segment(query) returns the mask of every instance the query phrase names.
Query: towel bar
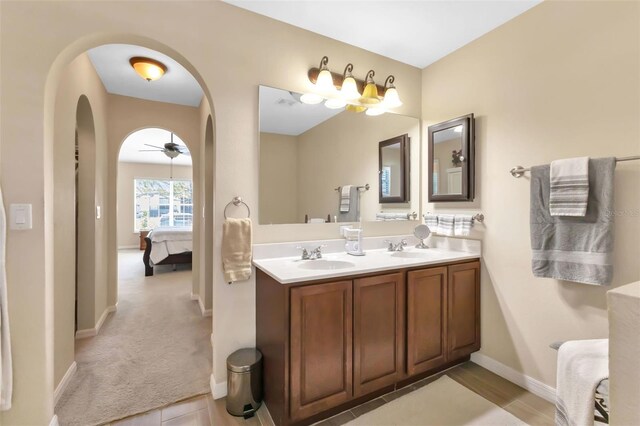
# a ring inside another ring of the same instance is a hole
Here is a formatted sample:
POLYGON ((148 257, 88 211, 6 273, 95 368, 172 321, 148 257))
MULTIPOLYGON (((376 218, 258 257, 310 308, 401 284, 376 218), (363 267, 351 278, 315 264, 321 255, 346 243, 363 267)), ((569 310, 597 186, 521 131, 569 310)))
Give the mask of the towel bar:
MULTIPOLYGON (((532 168, 525 168, 521 166, 517 166, 510 169, 510 171, 511 175, 516 178, 519 178, 523 176, 525 172, 530 172, 532 168)), ((640 160, 640 154, 639 156, 619 157, 618 157, 614 160, 617 162, 629 161, 640 160)))

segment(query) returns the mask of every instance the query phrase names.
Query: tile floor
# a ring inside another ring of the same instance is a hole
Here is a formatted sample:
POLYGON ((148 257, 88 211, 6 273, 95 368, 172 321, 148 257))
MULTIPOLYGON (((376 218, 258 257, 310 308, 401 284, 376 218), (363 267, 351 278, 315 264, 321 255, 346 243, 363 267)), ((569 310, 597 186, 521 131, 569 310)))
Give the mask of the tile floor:
MULTIPOLYGON (((316 426, 339 426, 363 414, 430 383, 445 374, 454 380, 510 413, 531 426, 553 426, 555 409, 554 405, 516 385, 471 362, 467 362, 449 370, 435 375, 346 411, 316 424, 316 426)), ((247 420, 229 415, 225 410, 225 399, 215 400, 208 394, 171 405, 167 407, 136 416, 130 417, 111 424, 113 426, 235 426, 241 425, 252 426, 260 426, 261 423, 257 416, 247 420)))

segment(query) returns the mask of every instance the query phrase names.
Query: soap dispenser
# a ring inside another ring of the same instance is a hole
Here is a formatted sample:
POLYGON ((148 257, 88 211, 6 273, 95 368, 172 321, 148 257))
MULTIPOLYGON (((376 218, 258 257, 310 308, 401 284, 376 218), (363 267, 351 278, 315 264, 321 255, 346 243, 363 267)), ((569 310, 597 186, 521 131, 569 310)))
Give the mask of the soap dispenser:
POLYGON ((348 254, 356 256, 361 256, 365 255, 362 246, 362 229, 344 229, 344 236, 346 240, 345 245, 345 249, 348 254))

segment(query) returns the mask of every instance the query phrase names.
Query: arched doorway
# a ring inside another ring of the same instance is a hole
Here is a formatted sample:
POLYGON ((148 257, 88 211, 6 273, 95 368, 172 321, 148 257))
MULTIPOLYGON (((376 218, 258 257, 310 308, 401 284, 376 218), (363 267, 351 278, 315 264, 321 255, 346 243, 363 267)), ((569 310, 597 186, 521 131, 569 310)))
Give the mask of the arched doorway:
MULTIPOLYGON (((64 240, 75 241, 74 234, 79 237, 77 244, 78 258, 65 260, 82 267, 78 268, 79 284, 83 281, 80 276, 87 276, 87 283, 93 278, 93 298, 96 303, 92 315, 82 313, 82 318, 94 319, 93 326, 84 337, 98 334, 109 313, 115 311, 118 302, 117 279, 118 274, 117 205, 115 186, 118 177, 117 160, 123 133, 123 126, 118 127, 117 131, 111 131, 113 123, 106 116, 113 117, 111 103, 104 100, 112 94, 97 94, 79 85, 67 91, 69 82, 64 80, 64 65, 69 66, 78 60, 84 60, 82 50, 76 45, 59 57, 50 76, 47 88, 47 97, 55 107, 47 102, 48 113, 46 119, 53 132, 50 136, 56 150, 63 146, 68 147, 70 138, 67 124, 60 124, 67 115, 65 111, 68 99, 75 94, 83 96, 92 111, 95 143, 94 154, 95 162, 93 167, 94 177, 93 184, 95 195, 89 219, 85 209, 79 207, 78 228, 66 234, 49 229, 46 233, 54 239, 53 257, 56 271, 63 271, 56 263, 70 253, 57 249, 64 240), (82 237, 81 229, 89 229, 94 224, 94 236, 90 241, 82 237), (85 257, 94 257, 93 273, 81 259, 85 257), (85 212, 87 227, 83 226, 79 216, 81 211, 85 212), (104 280, 105 285, 98 287, 98 280, 104 280), (74 60, 71 51, 79 55, 74 60), (89 247, 93 241, 93 256, 89 247), (53 86, 55 94, 50 94, 53 86)), ((74 343, 75 319, 60 321, 64 311, 75 299, 75 287, 70 289, 56 272, 54 280, 54 322, 56 329, 53 346, 55 399, 58 400, 73 380, 75 367, 74 356, 74 343)), ((192 210, 199 210, 205 201, 205 197, 213 197, 213 193, 202 194, 200 188, 204 179, 200 157, 200 145, 191 151, 194 155, 193 176, 194 197, 192 210)), ((204 295, 204 287, 199 278, 194 275, 190 293, 202 298, 209 297, 204 295)), ((54 186, 62 183, 61 188, 75 188, 75 179, 66 175, 56 181, 54 186)), ((55 202, 47 206, 53 217, 55 223, 59 223, 61 210, 55 202)), ((65 162, 56 154, 53 160, 54 175, 65 162)), ((203 218, 199 215, 193 215, 194 229, 199 229, 203 218)), ((100 45, 100 41, 91 40, 80 43, 87 48, 100 45)), ((211 351, 208 334, 202 341, 206 342, 206 348, 199 351, 198 356, 206 349, 210 358, 211 351)), ((148 44, 171 54, 171 50, 147 39, 148 44)), ((90 186, 92 182, 79 177, 78 194, 84 184, 90 186)), ((144 125, 158 127, 165 124, 151 119, 144 125)), ((208 361, 208 371, 200 375, 208 384, 211 362, 208 361)), ((192 126, 198 135, 205 124, 199 122, 192 126)), ((78 133, 78 143, 87 132, 79 126, 78 133)), ((203 86, 203 103, 209 104, 209 96, 203 86)), ((81 311, 79 307, 78 312, 78 328, 82 330, 81 311)), ((87 285, 86 292, 79 285, 78 294, 90 294, 87 285)), ((124 133, 128 134, 140 126, 130 126, 124 133)), ((132 414, 136 413, 119 410, 119 414, 132 414)), ((198 273, 202 254, 198 254, 198 273)), ((78 118, 83 118, 87 114, 78 112, 78 118)), ((185 69, 193 69, 185 60, 185 69)), ((194 76, 199 83, 203 80, 200 76, 194 76)), ((70 151, 65 148, 62 152, 68 155, 70 151)), ((114 37, 118 41, 125 41, 124 38, 114 37)), ((162 404, 173 402, 163 399, 162 404)), ((193 245, 199 249, 201 242, 193 245)))

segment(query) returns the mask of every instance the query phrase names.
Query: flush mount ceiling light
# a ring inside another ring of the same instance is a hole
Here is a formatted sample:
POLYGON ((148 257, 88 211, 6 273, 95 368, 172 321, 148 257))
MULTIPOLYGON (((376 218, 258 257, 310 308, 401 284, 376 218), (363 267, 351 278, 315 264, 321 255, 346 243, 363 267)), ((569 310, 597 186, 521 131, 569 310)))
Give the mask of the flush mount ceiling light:
POLYGON ((361 104, 370 105, 374 105, 380 103, 380 98, 379 100, 377 86, 372 78, 376 75, 374 70, 370 70, 367 74, 365 84, 366 84, 362 95, 359 100, 361 104))
POLYGON ((395 78, 392 74, 385 80, 385 89, 383 101, 383 105, 388 108, 394 108, 398 107, 402 105, 398 92, 394 85, 395 78))
POLYGON ((141 77, 150 82, 151 81, 157 80, 165 74, 167 67, 162 63, 153 59, 142 57, 132 57, 129 62, 134 69, 141 77))

